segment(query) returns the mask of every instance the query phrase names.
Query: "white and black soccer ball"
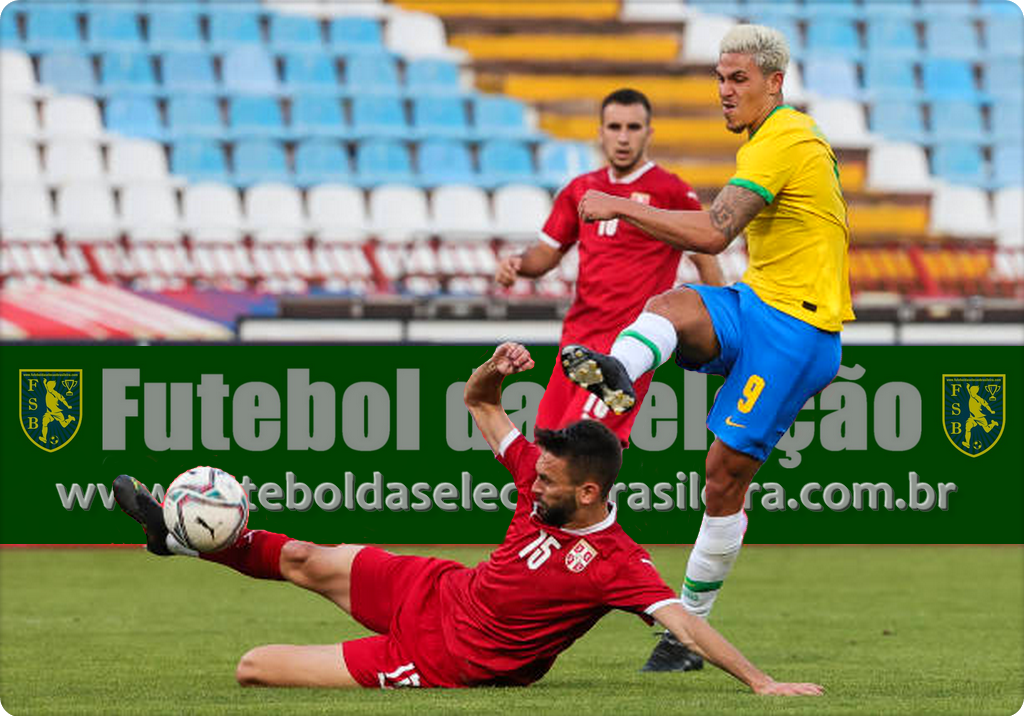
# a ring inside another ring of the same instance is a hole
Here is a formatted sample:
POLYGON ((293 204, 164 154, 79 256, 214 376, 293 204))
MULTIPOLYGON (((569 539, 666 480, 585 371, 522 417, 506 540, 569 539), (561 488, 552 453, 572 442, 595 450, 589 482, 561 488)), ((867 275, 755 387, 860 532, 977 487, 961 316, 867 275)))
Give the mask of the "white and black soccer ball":
POLYGON ((244 491, 233 476, 215 467, 202 466, 192 469, 178 476, 167 489, 163 504, 164 519, 168 530, 182 545, 200 552, 216 552, 229 546, 236 541, 246 526, 249 512, 249 505, 244 491))

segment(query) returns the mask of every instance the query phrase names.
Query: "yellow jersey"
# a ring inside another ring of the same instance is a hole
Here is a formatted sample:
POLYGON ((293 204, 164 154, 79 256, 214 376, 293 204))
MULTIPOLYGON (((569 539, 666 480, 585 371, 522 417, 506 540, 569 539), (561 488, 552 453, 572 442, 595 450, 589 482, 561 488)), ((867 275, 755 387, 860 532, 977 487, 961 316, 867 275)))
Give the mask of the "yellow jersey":
POLYGON ((854 320, 849 289, 847 206, 842 194, 836 157, 821 131, 810 117, 787 105, 776 107, 738 152, 736 173, 729 182, 759 194, 768 203, 745 228, 749 263, 742 279, 768 305, 825 331, 841 331, 843 322, 854 320))

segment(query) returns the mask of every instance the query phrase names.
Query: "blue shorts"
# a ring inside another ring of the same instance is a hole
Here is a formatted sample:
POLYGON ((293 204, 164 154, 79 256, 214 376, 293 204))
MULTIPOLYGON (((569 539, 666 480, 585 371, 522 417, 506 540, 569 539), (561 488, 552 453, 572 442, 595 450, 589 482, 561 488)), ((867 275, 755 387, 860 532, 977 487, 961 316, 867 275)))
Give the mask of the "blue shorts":
POLYGON ((719 357, 700 366, 677 361, 682 367, 704 373, 726 376, 726 380, 715 400, 707 420, 707 427, 728 446, 763 462, 781 437, 789 428, 807 400, 827 386, 837 373, 841 360, 840 334, 819 329, 767 305, 746 284, 739 283, 726 287, 687 285, 699 294, 710 315, 720 347, 719 357))

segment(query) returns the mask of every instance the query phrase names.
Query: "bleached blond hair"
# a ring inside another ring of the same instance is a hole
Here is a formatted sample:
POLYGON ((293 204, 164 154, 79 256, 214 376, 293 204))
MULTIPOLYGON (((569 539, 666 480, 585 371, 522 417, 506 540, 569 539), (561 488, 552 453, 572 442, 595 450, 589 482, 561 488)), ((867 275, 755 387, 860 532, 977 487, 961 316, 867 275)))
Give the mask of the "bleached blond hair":
POLYGON ((733 27, 723 38, 720 44, 720 54, 733 53, 750 55, 765 76, 775 72, 785 72, 789 63, 790 55, 788 43, 784 35, 776 29, 762 25, 740 24, 733 27))

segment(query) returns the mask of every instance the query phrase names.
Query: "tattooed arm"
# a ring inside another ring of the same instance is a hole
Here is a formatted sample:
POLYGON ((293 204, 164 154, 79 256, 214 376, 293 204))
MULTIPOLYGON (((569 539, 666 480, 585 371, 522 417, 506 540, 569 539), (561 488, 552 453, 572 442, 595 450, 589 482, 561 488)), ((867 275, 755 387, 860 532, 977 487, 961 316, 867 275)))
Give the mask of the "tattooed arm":
POLYGON ((723 188, 714 201, 709 211, 677 211, 657 209, 640 203, 590 190, 584 196, 579 205, 580 216, 585 221, 591 221, 618 218, 625 220, 657 239, 686 250, 710 254, 720 254, 766 204, 763 198, 753 191, 731 184, 723 188))

